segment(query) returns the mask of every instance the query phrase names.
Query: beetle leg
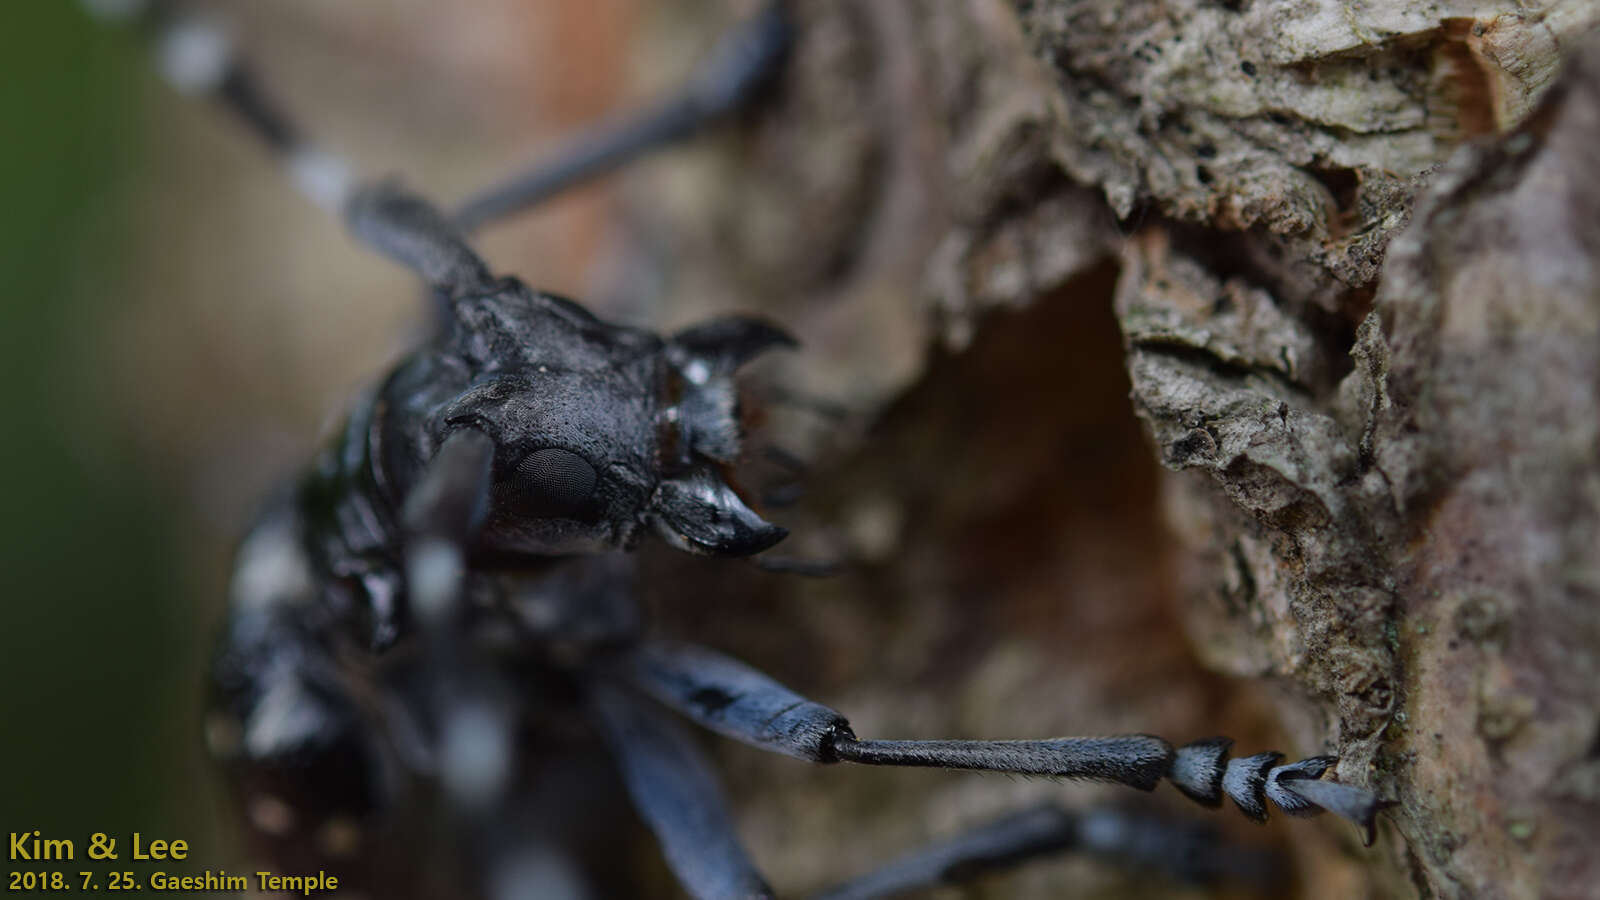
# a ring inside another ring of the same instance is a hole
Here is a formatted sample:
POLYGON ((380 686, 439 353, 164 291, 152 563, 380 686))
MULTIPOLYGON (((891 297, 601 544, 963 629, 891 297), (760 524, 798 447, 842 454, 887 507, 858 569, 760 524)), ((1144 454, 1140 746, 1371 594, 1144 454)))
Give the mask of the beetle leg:
POLYGON ((393 803, 404 788, 402 759, 382 736, 383 711, 363 702, 374 686, 338 664, 337 650, 324 639, 325 610, 316 605, 311 563, 304 550, 298 521, 287 505, 274 509, 243 543, 234 580, 230 612, 212 666, 213 693, 206 721, 207 742, 214 756, 232 770, 253 823, 267 839, 302 850, 316 848, 315 834, 330 821, 356 821, 393 803))
POLYGON ((456 225, 468 232, 488 222, 531 207, 568 188, 611 171, 636 158, 686 138, 743 107, 759 96, 780 68, 794 37, 784 0, 770 0, 761 12, 726 35, 678 94, 660 104, 631 114, 580 138, 550 160, 489 187, 469 199, 455 216, 456 225))
POLYGON ((727 811, 722 792, 706 759, 677 724, 623 691, 600 682, 589 689, 589 707, 614 757, 638 812, 658 838, 666 860, 686 890, 700 900, 746 900, 750 898, 770 898, 772 894, 738 840, 727 811))
POLYGON ((477 815, 493 807, 514 767, 512 701, 481 660, 464 651, 461 629, 461 585, 467 548, 488 513, 494 441, 478 429, 461 428, 447 437, 406 499, 401 515, 406 535, 404 551, 408 600, 423 635, 421 665, 430 676, 421 681, 429 686, 422 699, 439 728, 439 774, 449 796, 461 808, 477 815))
POLYGON ((494 449, 493 440, 479 430, 463 427, 444 441, 416 486, 406 498, 402 516, 407 536, 405 554, 407 585, 412 610, 424 624, 437 623, 454 610, 464 564, 465 550, 488 513, 491 471, 494 449))
POLYGON ((1371 791, 1353 786, 1314 787, 1335 761, 1332 757, 1317 757, 1281 766, 1276 752, 1228 760, 1229 739, 1211 738, 1177 748, 1156 736, 1069 737, 1035 740, 860 740, 839 712, 809 700, 741 662, 695 645, 656 641, 643 643, 617 660, 618 671, 635 686, 707 728, 761 748, 820 763, 852 762, 873 765, 936 767, 1108 781, 1151 791, 1165 778, 1202 805, 1216 806, 1225 793, 1252 819, 1265 821, 1267 799, 1294 816, 1331 811, 1362 827, 1365 844, 1373 841, 1376 814, 1385 806, 1371 791))
POLYGON ((294 184, 311 201, 329 212, 341 211, 354 183, 346 162, 323 151, 304 138, 298 127, 262 88, 254 70, 238 52, 227 30, 211 17, 167 0, 115 3, 82 1, 83 7, 94 16, 110 19, 130 19, 149 35, 160 70, 169 83, 181 93, 213 99, 235 114, 255 137, 281 161, 294 184))
POLYGON ((1078 812, 1046 804, 997 819, 954 837, 913 851, 882 867, 818 895, 814 900, 873 900, 941 886, 965 884, 974 878, 1053 854, 1077 851, 1109 858, 1132 870, 1158 872, 1184 882, 1200 885, 1232 880, 1267 892, 1281 881, 1283 874, 1278 855, 1259 849, 1228 844, 1212 828, 1158 817, 1136 816, 1113 808, 1078 812))
POLYGON ((1152 790, 1166 770, 1175 751, 1162 739, 1143 735, 1103 738, 1063 738, 1029 741, 865 741, 856 739, 847 721, 839 712, 803 697, 743 663, 696 645, 649 641, 627 656, 623 667, 626 677, 641 689, 699 723, 722 734, 769 750, 824 764, 843 761, 882 765, 932 766, 1115 781, 1152 790))
POLYGON ((148 34, 165 79, 181 93, 213 99, 235 114, 253 136, 281 162, 294 185, 317 206, 344 217, 351 231, 368 245, 416 270, 434 290, 449 296, 461 291, 493 286, 488 266, 471 250, 460 230, 426 202, 387 181, 360 187, 350 165, 307 139, 289 115, 267 94, 251 64, 239 53, 226 29, 211 17, 166 0, 113 4, 84 1, 85 9, 98 17, 130 19, 148 34))

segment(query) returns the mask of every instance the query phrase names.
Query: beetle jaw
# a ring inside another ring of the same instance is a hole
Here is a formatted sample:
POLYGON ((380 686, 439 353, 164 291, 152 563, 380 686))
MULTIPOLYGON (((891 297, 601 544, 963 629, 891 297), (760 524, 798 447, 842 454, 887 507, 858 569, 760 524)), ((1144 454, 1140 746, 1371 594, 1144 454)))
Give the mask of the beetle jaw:
POLYGON ((787 530, 766 521, 748 507, 733 489, 710 466, 701 466, 685 474, 661 481, 651 499, 647 521, 666 542, 681 550, 698 555, 733 557, 751 556, 775 545, 787 535, 787 530))
POLYGON ((733 464, 740 455, 743 435, 734 372, 751 359, 772 348, 796 346, 792 336, 762 319, 727 315, 675 333, 665 342, 662 403, 658 417, 659 460, 665 474, 651 497, 645 519, 665 541, 678 549, 698 555, 744 557, 766 550, 787 536, 787 530, 768 522, 752 510, 722 476, 721 470, 733 464))

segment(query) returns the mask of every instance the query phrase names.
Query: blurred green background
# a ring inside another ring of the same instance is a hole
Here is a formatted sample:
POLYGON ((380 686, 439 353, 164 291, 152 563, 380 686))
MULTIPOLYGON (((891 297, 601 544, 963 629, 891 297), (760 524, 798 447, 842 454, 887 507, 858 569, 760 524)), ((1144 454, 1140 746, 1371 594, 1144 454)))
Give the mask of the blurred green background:
POLYGON ((147 145, 138 106, 140 54, 122 37, 93 28, 72 4, 6 3, 0 11, 0 32, 9 37, 0 80, 0 117, 7 135, 0 145, 0 242, 5 380, 4 520, 0 525, 0 701, 3 828, 83 840, 89 832, 167 834, 205 844, 207 795, 194 723, 200 686, 192 676, 204 652, 196 617, 205 618, 182 584, 170 485, 138 451, 117 410, 125 391, 106 355, 95 352, 124 299, 131 266, 129 185, 147 145))

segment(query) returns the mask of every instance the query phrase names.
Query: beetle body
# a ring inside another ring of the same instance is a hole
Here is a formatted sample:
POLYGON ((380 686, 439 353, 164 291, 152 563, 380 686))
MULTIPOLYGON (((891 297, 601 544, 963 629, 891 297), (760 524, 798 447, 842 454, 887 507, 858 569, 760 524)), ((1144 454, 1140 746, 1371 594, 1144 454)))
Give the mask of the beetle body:
POLYGON ((450 327, 406 359, 363 398, 296 486, 271 504, 239 551, 225 632, 214 664, 213 750, 225 760, 255 824, 278 856, 317 862, 336 842, 328 834, 384 833, 386 815, 411 804, 441 772, 446 709, 465 703, 485 703, 505 729, 524 773, 500 772, 484 790, 517 793, 508 784, 537 777, 537 761, 594 751, 576 705, 581 671, 594 654, 624 646, 639 635, 641 617, 627 553, 647 529, 694 553, 746 555, 774 543, 784 532, 760 520, 723 481, 718 469, 738 455, 738 415, 733 369, 758 351, 789 342, 780 330, 754 319, 724 318, 669 338, 603 322, 576 305, 506 278, 448 299, 450 327), (453 623, 450 660, 418 652, 418 626, 404 583, 405 505, 448 434, 466 427, 493 442, 489 504, 461 577, 462 610, 453 623))

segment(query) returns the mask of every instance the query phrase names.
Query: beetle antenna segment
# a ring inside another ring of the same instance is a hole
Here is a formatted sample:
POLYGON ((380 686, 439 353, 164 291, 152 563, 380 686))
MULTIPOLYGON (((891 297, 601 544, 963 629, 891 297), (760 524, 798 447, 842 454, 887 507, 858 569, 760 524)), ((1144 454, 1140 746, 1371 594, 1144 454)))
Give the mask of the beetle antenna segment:
POLYGON ((214 18, 171 0, 80 0, 87 11, 98 19, 129 23, 145 33, 154 49, 160 71, 179 93, 213 99, 235 114, 258 140, 282 162, 294 186, 317 206, 346 220, 354 235, 380 252, 415 269, 434 290, 447 294, 491 285, 492 279, 487 267, 445 217, 426 202, 387 180, 360 188, 349 163, 309 142, 288 115, 264 91, 252 67, 238 52, 226 28, 214 18))
POLYGON ((247 61, 242 58, 226 28, 214 18, 166 0, 81 0, 83 7, 97 19, 132 23, 150 37, 162 75, 181 94, 213 98, 240 118, 250 132, 281 160, 296 188, 314 204, 333 214, 341 213, 355 183, 349 164, 309 142, 282 109, 267 95, 247 61))
POLYGON ((757 100, 781 70, 794 36, 786 0, 769 0, 760 13, 725 37, 681 91, 665 102, 617 121, 578 141, 562 155, 481 192, 451 221, 428 207, 421 223, 413 213, 426 204, 386 183, 362 189, 348 162, 312 144, 267 92, 221 22, 172 0, 79 0, 90 15, 101 20, 133 24, 148 35, 165 79, 182 94, 214 98, 243 121, 249 131, 280 159, 295 187, 318 207, 347 219, 356 235, 380 251, 417 269, 435 289, 441 276, 452 275, 457 288, 488 284, 488 271, 469 248, 462 233, 501 216, 527 208, 571 186, 614 169, 642 155, 688 137, 757 100), (395 198, 408 199, 411 208, 397 211, 395 198))
POLYGON ((491 273, 455 227, 425 201, 386 181, 359 188, 348 163, 307 141, 286 113, 267 95, 247 61, 240 56, 225 27, 212 18, 169 0, 81 0, 88 13, 100 19, 131 23, 146 33, 155 49, 159 67, 168 82, 182 94, 213 98, 243 121, 249 131, 282 162, 293 184, 316 205, 346 220, 351 232, 376 250, 415 269, 434 291, 447 295, 492 285, 491 273))
POLYGON ((395 181, 387 180, 360 188, 351 195, 345 211, 345 217, 350 230, 367 245, 418 273, 432 291, 448 300, 466 293, 492 291, 496 284, 487 264, 473 251, 462 234, 428 202, 402 188, 395 181))
POLYGON ((758 14, 726 35, 681 90, 670 99, 602 126, 573 142, 552 159, 486 188, 468 200, 454 218, 461 230, 469 232, 491 221, 525 210, 564 190, 614 170, 639 157, 689 137, 729 115, 747 107, 764 94, 782 68, 793 40, 793 28, 784 0, 770 0, 758 14))
POLYGON ((615 757, 623 779, 639 813, 658 838, 668 864, 691 895, 698 898, 772 898, 772 894, 739 841, 716 778, 707 760, 675 721, 626 692, 599 683, 588 691, 588 703, 603 737, 615 757))

